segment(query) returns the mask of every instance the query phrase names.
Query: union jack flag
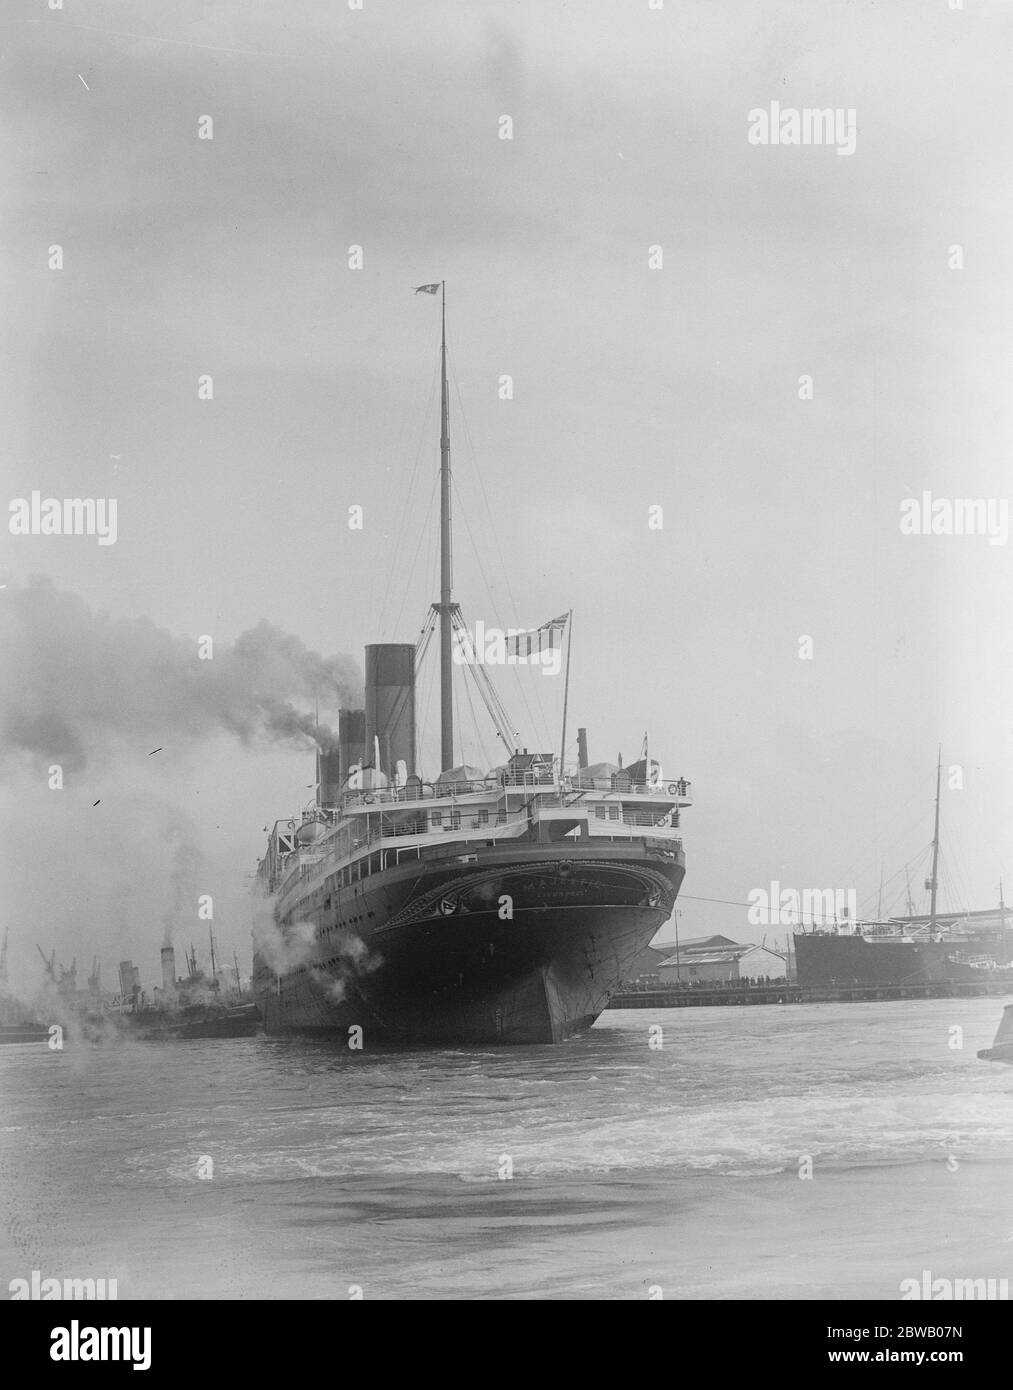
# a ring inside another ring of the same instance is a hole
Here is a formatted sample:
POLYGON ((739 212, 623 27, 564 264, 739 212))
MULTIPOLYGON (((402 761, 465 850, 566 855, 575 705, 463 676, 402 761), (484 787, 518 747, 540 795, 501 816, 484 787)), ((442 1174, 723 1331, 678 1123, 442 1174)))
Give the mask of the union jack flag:
POLYGON ((524 631, 506 638, 506 650, 508 654, 527 655, 561 645, 562 633, 570 616, 566 614, 549 620, 538 628, 524 631))

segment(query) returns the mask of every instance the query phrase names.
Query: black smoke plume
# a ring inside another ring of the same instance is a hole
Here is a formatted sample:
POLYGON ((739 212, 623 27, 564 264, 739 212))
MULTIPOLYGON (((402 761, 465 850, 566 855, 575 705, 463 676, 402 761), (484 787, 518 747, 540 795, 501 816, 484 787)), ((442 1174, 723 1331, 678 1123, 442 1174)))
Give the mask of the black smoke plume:
POLYGON ((24 587, 8 587, 0 604, 0 636, 5 654, 0 682, 0 752, 24 751, 40 761, 79 771, 96 755, 122 751, 145 757, 158 746, 190 747, 225 730, 245 744, 286 741, 332 747, 337 737, 327 724, 316 725, 315 705, 326 711, 361 705, 362 679, 354 659, 344 655, 325 658, 308 649, 299 638, 262 621, 229 646, 214 641, 212 659, 200 659, 197 639, 177 636, 145 619, 117 619, 91 609, 79 598, 42 577, 32 577, 24 587))

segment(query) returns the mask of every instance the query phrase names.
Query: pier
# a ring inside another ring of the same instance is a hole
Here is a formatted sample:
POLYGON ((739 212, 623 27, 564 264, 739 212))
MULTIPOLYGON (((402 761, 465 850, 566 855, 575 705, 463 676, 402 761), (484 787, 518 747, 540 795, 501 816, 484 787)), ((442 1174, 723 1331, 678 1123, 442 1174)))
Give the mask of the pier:
POLYGON ((747 985, 738 983, 698 987, 623 990, 615 994, 607 1007, 613 1009, 710 1007, 735 1005, 798 1004, 826 1002, 877 1002, 891 1000, 990 997, 1013 997, 1013 978, 965 982, 925 982, 889 985, 802 986, 785 982, 747 985))

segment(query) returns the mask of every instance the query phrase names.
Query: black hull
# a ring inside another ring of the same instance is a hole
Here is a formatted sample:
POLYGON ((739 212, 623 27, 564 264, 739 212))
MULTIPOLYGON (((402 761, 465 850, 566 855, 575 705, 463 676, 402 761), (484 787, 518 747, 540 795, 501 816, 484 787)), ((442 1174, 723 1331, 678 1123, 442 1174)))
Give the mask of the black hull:
POLYGON ((347 1042, 350 1030, 362 1028, 363 1042, 556 1043, 593 1025, 637 955, 669 917, 685 870, 681 853, 659 852, 640 844, 594 847, 578 843, 517 850, 504 847, 470 853, 465 866, 456 855, 387 870, 340 893, 328 887, 288 911, 288 921, 310 920, 318 932, 312 956, 297 969, 277 976, 258 953, 254 962, 254 989, 267 1033, 340 1034, 347 1042), (507 898, 513 915, 502 916, 507 898))
POLYGON ((954 942, 868 942, 860 936, 797 934, 794 938, 799 986, 811 988, 866 986, 872 987, 929 984, 973 983, 989 978, 989 972, 951 958, 960 950, 975 950, 989 955, 1002 967, 1008 967, 1010 960, 1010 935, 985 938, 973 948, 962 942, 959 947, 954 942))
POLYGON ((154 1011, 120 1016, 120 1026, 127 1034, 142 1040, 197 1039, 237 1038, 255 1036, 259 1029, 260 1019, 256 1005, 247 1005, 225 1012, 204 1014, 188 1017, 154 1011))

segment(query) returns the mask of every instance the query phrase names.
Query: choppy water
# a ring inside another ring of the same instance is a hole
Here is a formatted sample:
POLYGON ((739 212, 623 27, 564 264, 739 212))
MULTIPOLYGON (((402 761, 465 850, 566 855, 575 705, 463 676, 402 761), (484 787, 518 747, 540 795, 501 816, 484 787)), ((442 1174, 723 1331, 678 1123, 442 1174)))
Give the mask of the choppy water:
POLYGON ((368 1298, 444 1297, 641 1298, 659 1287, 666 1297, 898 1297, 898 1281, 927 1269, 949 1277, 1013 1277, 1013 1069, 977 1061, 975 1051, 992 1043, 1002 1000, 609 1012, 588 1035, 555 1048, 449 1049, 385 1052, 261 1039, 74 1047, 52 1053, 44 1045, 0 1047, 0 1292, 15 1276, 117 1277, 122 1297, 347 1298, 354 1285, 368 1298), (203 1157, 213 1159, 213 1178, 197 1177, 203 1157), (962 1050, 949 1046, 954 1025, 964 1029, 962 1050), (662 1027, 661 1050, 649 1046, 652 1024, 662 1027), (797 1176, 805 1155, 812 1159, 812 1180, 797 1176))

